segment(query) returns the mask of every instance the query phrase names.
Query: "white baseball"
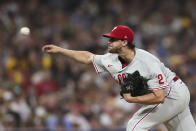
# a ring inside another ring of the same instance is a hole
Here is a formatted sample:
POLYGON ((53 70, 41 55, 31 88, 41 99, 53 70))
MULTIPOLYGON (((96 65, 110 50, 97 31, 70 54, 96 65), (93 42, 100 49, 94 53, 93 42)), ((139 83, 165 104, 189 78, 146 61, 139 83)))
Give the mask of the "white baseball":
POLYGON ((20 33, 24 35, 29 35, 30 33, 30 29, 27 27, 23 27, 20 29, 20 33))

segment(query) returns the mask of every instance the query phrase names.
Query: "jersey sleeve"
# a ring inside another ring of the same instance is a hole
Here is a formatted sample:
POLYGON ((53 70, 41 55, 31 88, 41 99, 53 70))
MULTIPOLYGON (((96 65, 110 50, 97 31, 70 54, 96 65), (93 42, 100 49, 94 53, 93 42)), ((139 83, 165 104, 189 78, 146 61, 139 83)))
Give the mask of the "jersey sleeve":
POLYGON ((149 88, 153 90, 163 89, 167 87, 168 87, 168 83, 166 77, 162 71, 161 72, 161 68, 158 64, 154 64, 151 68, 150 70, 150 74, 152 74, 152 76, 148 82, 149 88))
POLYGON ((105 69, 102 62, 103 56, 104 55, 94 55, 92 61, 95 69, 97 73, 100 73, 105 72, 105 69))

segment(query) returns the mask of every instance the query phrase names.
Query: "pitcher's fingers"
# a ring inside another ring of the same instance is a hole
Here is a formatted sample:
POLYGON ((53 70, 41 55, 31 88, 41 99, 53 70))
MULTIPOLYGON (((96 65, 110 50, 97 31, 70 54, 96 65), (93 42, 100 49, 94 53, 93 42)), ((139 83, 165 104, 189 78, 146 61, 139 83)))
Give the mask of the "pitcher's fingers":
POLYGON ((45 50, 45 47, 42 47, 42 52, 46 51, 45 50))
POLYGON ((51 48, 47 45, 46 45, 42 47, 42 52, 44 52, 48 50, 49 49, 51 48))

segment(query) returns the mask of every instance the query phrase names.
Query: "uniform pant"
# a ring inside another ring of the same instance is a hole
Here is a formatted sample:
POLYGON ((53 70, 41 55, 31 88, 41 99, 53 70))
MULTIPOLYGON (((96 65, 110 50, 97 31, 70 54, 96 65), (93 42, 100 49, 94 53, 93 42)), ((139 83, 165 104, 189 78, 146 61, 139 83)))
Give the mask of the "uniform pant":
POLYGON ((189 108, 190 93, 189 93, 188 89, 185 84, 181 85, 180 86, 178 81, 178 84, 174 84, 172 85, 175 91, 176 89, 178 96, 176 99, 168 97, 166 97, 164 102, 163 104, 151 105, 146 105, 140 108, 133 116, 128 122, 126 131, 147 131, 154 126, 159 124, 162 123, 167 127, 168 131, 196 131, 196 126, 190 111, 189 108))

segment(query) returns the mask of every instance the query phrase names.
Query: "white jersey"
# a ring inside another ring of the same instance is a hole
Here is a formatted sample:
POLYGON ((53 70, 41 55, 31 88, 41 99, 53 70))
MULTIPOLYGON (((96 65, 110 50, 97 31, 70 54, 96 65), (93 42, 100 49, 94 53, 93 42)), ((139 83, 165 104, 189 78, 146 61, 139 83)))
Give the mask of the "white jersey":
POLYGON ((180 79, 176 79, 176 74, 171 71, 161 63, 159 59, 154 56, 146 51, 135 48, 135 55, 133 60, 127 66, 123 68, 117 54, 108 53, 104 55, 95 55, 93 59, 93 63, 97 73, 105 72, 105 71, 109 72, 114 79, 121 85, 123 78, 125 78, 127 73, 132 73, 137 70, 145 78, 149 79, 148 83, 149 87, 153 90, 164 89, 165 95, 165 99, 164 103, 160 104, 150 105, 143 105, 132 117, 128 122, 126 129, 126 131, 146 131, 158 124, 163 123, 167 127, 168 131, 196 131, 196 127, 192 116, 188 106, 190 98, 190 94, 187 87, 180 79), (186 116, 186 119, 183 118, 186 116))
MULTIPOLYGON (((166 67, 165 67, 163 63, 161 63, 159 59, 153 55, 146 51, 141 49, 136 48, 135 51, 135 55, 133 60, 126 67, 122 68, 122 65, 118 57, 118 54, 110 53, 108 53, 104 55, 95 55, 93 59, 93 63, 96 71, 98 73, 105 72, 105 71, 109 72, 114 79, 120 84, 122 83, 122 79, 126 77, 126 73, 132 73, 138 70, 140 74, 141 75, 146 78, 149 79, 148 84, 150 89, 154 90, 159 89, 164 89, 165 87, 165 94, 166 96, 169 92, 171 93, 169 88, 169 84, 173 79, 175 77, 175 73, 174 73, 166 67)), ((172 92, 173 95, 169 96, 174 98, 177 97, 174 90, 172 92)))

